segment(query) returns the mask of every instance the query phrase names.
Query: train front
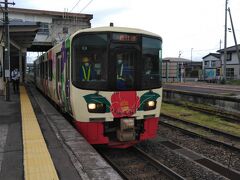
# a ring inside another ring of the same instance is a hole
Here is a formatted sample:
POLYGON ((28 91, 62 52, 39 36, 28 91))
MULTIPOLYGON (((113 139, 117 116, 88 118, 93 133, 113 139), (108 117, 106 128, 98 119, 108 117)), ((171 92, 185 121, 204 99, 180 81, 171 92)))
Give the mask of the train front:
POLYGON ((73 37, 71 50, 72 72, 71 101, 72 109, 76 127, 87 140, 91 144, 106 144, 112 147, 124 148, 132 145, 140 141, 153 138, 157 135, 158 123, 160 113, 162 97, 161 65, 162 60, 161 55, 162 54, 161 47, 162 41, 160 37, 148 32, 134 29, 116 28, 111 27, 110 30, 98 31, 94 30, 86 31, 79 33, 73 37))

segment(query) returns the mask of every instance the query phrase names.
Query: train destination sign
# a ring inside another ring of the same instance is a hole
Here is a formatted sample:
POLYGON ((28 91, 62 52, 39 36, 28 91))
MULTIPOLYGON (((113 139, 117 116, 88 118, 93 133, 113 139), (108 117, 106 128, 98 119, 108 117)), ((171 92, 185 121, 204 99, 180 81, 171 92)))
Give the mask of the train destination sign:
POLYGON ((113 36, 113 40, 121 41, 132 42, 136 42, 138 40, 138 36, 133 34, 126 34, 118 33, 114 33, 113 36))

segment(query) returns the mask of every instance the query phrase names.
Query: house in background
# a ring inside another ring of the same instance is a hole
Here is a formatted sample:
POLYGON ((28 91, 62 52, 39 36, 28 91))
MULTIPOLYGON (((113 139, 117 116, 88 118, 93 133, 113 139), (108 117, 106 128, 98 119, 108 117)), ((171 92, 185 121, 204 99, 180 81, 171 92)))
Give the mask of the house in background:
MULTIPOLYGON (((215 81, 222 78, 223 77, 224 69, 224 49, 221 49, 216 52, 218 53, 210 53, 202 58, 203 60, 203 80, 210 81, 215 81)), ((236 79, 240 79, 240 62, 238 61, 238 57, 236 49, 236 46, 232 46, 227 48, 226 49, 227 53, 226 66, 226 79, 229 80, 236 79)), ((240 49, 240 45, 238 45, 239 50, 240 49)))
MULTIPOLYGON (((238 57, 237 53, 236 46, 231 46, 226 49, 227 51, 226 68, 226 79, 240 79, 240 62, 238 61, 238 57)), ((221 49, 216 52, 219 52, 220 54, 221 64, 223 68, 224 65, 224 49, 221 49)), ((238 48, 240 49, 240 44, 238 44, 238 48)))
POLYGON ((209 53, 209 54, 205 56, 201 59, 203 59, 202 70, 203 68, 203 80, 210 81, 215 81, 219 79, 221 74, 221 65, 220 54, 218 53, 209 53))

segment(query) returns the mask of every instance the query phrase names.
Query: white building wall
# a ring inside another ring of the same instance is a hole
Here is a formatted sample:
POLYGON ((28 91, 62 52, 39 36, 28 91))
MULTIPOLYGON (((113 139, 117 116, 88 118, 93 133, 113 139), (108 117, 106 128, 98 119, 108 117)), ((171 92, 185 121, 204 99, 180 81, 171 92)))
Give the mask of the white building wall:
MULTIPOLYGON (((234 78, 236 79, 240 79, 240 67, 237 54, 238 53, 234 52, 232 54, 231 61, 226 61, 226 68, 234 68, 234 78)), ((221 54, 222 68, 224 64, 223 59, 224 61, 224 53, 221 54)))
POLYGON ((50 31, 51 41, 55 44, 61 42, 63 40, 68 36, 72 34, 80 29, 89 28, 89 24, 86 22, 85 22, 78 20, 77 21, 70 19, 53 19, 53 21, 51 25, 50 31), (63 30, 64 27, 68 29, 68 33, 64 33, 63 30))
POLYGON ((209 55, 211 56, 207 56, 207 57, 203 59, 203 68, 206 68, 204 69, 209 68, 217 68, 221 67, 221 61, 217 58, 215 56, 209 55), (212 66, 212 61, 216 61, 216 66, 212 66), (205 63, 207 60, 208 62, 208 63, 206 66, 205 63))
MULTIPOLYGON (((233 52, 231 56, 231 61, 226 61, 226 64, 228 65, 232 64, 230 65, 239 64, 238 59, 237 53, 233 52)), ((224 53, 222 53, 221 56, 222 64, 224 64, 223 59, 224 61, 224 53)))

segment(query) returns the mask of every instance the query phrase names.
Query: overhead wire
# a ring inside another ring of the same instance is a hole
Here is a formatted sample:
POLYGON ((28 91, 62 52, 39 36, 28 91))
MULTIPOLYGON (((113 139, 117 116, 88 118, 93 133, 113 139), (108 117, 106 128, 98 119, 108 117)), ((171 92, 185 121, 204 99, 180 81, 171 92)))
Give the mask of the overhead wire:
POLYGON ((71 13, 79 3, 81 0, 78 0, 78 1, 70 11, 71 13))
POLYGON ((80 11, 80 13, 86 9, 93 1, 94 0, 90 0, 89 3, 84 6, 80 11))

